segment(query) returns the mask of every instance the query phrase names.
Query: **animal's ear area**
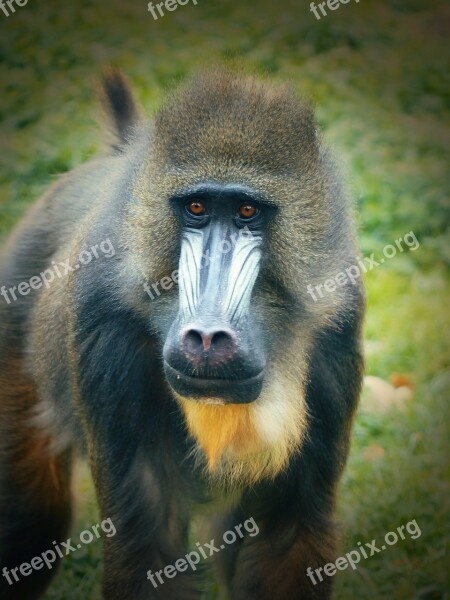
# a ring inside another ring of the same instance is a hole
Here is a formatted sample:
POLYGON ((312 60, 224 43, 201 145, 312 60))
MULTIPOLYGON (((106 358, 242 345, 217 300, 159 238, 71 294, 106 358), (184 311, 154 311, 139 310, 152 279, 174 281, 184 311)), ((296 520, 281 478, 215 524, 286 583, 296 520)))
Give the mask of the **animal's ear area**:
POLYGON ((127 144, 134 128, 142 119, 142 112, 135 98, 130 85, 127 79, 121 70, 115 67, 106 67, 103 71, 101 76, 95 85, 97 93, 104 115, 106 118, 108 130, 113 134, 112 146, 117 149, 127 144))

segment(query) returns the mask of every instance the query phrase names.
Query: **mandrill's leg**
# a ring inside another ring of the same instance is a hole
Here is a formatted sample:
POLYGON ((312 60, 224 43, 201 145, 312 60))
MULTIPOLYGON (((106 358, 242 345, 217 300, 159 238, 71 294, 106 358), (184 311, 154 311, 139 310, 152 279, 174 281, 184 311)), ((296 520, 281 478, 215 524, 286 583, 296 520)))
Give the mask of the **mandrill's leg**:
POLYGON ((323 566, 335 559, 335 542, 333 530, 300 531, 294 539, 290 540, 291 532, 276 528, 269 534, 256 538, 250 543, 243 543, 236 559, 236 568, 231 586, 233 600, 283 600, 289 598, 295 600, 328 600, 332 595, 333 579, 323 574, 323 566), (320 577, 315 573, 315 569, 319 569, 320 577))
POLYGON ((218 540, 225 530, 233 531, 241 523, 240 529, 243 535, 216 557, 220 573, 226 584, 232 600, 328 600, 332 595, 333 579, 323 574, 323 566, 336 559, 336 540, 334 525, 322 514, 317 514, 307 522, 305 512, 295 510, 287 504, 277 506, 269 504, 268 510, 247 509, 243 512, 239 511, 220 526, 221 533, 216 529, 218 540), (320 569, 320 577, 315 573, 315 569, 320 569))
POLYGON ((3 361, 0 376, 0 597, 4 600, 33 600, 41 596, 55 573, 59 558, 52 542, 66 541, 71 517, 70 488, 71 457, 69 450, 56 456, 50 449, 54 445, 51 437, 31 425, 31 418, 37 400, 32 383, 23 376, 20 361, 8 358, 3 361), (43 562, 41 554, 45 552, 50 569, 43 562))
POLYGON ((195 583, 199 572, 178 572, 173 565, 187 553, 188 514, 186 508, 186 494, 181 495, 177 489, 176 475, 165 482, 159 465, 151 464, 132 443, 126 443, 124 438, 124 445, 119 441, 114 448, 96 448, 97 459, 93 468, 102 519, 110 519, 114 525, 113 535, 103 537, 104 552, 103 599, 108 600, 123 600, 129 598, 135 600, 193 600, 198 598, 195 583))
POLYGON ((80 410, 85 416, 90 459, 102 520, 111 519, 116 532, 103 538, 104 550, 103 594, 104 600, 193 600, 198 597, 195 584, 198 572, 177 572, 173 564, 186 553, 189 510, 189 478, 184 447, 185 434, 175 402, 168 395, 161 371, 160 360, 150 339, 143 339, 139 324, 135 328, 127 322, 115 318, 114 327, 107 321, 99 326, 96 322, 86 322, 78 338, 79 346, 78 353, 80 380, 80 410), (103 372, 99 378, 99 364, 103 372))

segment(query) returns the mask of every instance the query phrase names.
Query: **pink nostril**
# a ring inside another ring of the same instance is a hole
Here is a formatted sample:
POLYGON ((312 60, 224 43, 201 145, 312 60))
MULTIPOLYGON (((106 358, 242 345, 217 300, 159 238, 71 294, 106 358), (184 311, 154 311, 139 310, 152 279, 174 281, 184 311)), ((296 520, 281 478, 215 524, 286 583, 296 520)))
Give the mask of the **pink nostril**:
POLYGON ((191 328, 184 332, 182 339, 182 347, 185 354, 189 359, 199 359, 207 355, 210 360, 220 362, 230 358, 236 353, 236 338, 233 330, 191 328))

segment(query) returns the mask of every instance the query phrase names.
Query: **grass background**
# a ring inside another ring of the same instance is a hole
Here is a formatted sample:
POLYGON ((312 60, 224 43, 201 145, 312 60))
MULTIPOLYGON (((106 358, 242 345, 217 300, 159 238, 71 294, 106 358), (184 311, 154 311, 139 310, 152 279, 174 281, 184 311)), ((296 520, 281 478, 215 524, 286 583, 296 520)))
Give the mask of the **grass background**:
MULTIPOLYGON (((146 10, 145 0, 69 0, 63 3, 30 1, 8 17, 0 13, 0 241, 24 211, 57 176, 92 156, 102 145, 92 84, 103 65, 119 64, 128 74, 142 103, 153 113, 167 89, 193 70, 215 61, 233 59, 283 81, 291 81, 301 93, 315 98, 320 125, 330 143, 343 160, 357 205, 363 255, 380 254, 385 245, 413 230, 421 245, 415 252, 404 252, 367 274, 368 308, 365 331, 368 373, 386 379, 396 372, 408 377, 415 389, 406 409, 377 413, 361 409, 356 422, 352 452, 339 495, 339 513, 346 530, 342 553, 384 534, 415 518, 423 534, 416 540, 407 539, 362 563, 355 572, 343 571, 336 576, 338 599, 444 600, 450 597, 446 545, 449 538, 448 402, 449 382, 449 295, 448 181, 445 156, 449 140, 448 39, 450 10, 445 0, 367 0, 345 4, 319 21, 309 12, 309 2, 294 0, 273 3, 253 0, 198 0, 197 6, 190 3, 156 22, 146 10)), ((97 541, 66 558, 59 574, 45 600, 83 600, 100 598, 101 544, 97 541)), ((88 475, 81 473, 76 488, 81 501, 74 526, 74 538, 88 525, 99 521, 88 475)), ((213 582, 204 597, 210 600, 219 596, 213 582)))

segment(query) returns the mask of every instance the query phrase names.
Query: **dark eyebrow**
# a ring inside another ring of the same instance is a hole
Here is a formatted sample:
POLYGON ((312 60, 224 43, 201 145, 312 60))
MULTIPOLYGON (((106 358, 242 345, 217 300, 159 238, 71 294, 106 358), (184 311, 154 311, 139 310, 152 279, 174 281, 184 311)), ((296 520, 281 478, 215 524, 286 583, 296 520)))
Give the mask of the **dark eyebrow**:
POLYGON ((262 205, 265 205, 271 208, 277 208, 277 204, 270 199, 257 189, 237 183, 231 183, 223 184, 215 182, 204 182, 185 188, 179 190, 170 198, 173 200, 179 199, 180 200, 185 199, 187 200, 194 197, 226 196, 235 197, 239 197, 244 200, 255 201, 262 205))

